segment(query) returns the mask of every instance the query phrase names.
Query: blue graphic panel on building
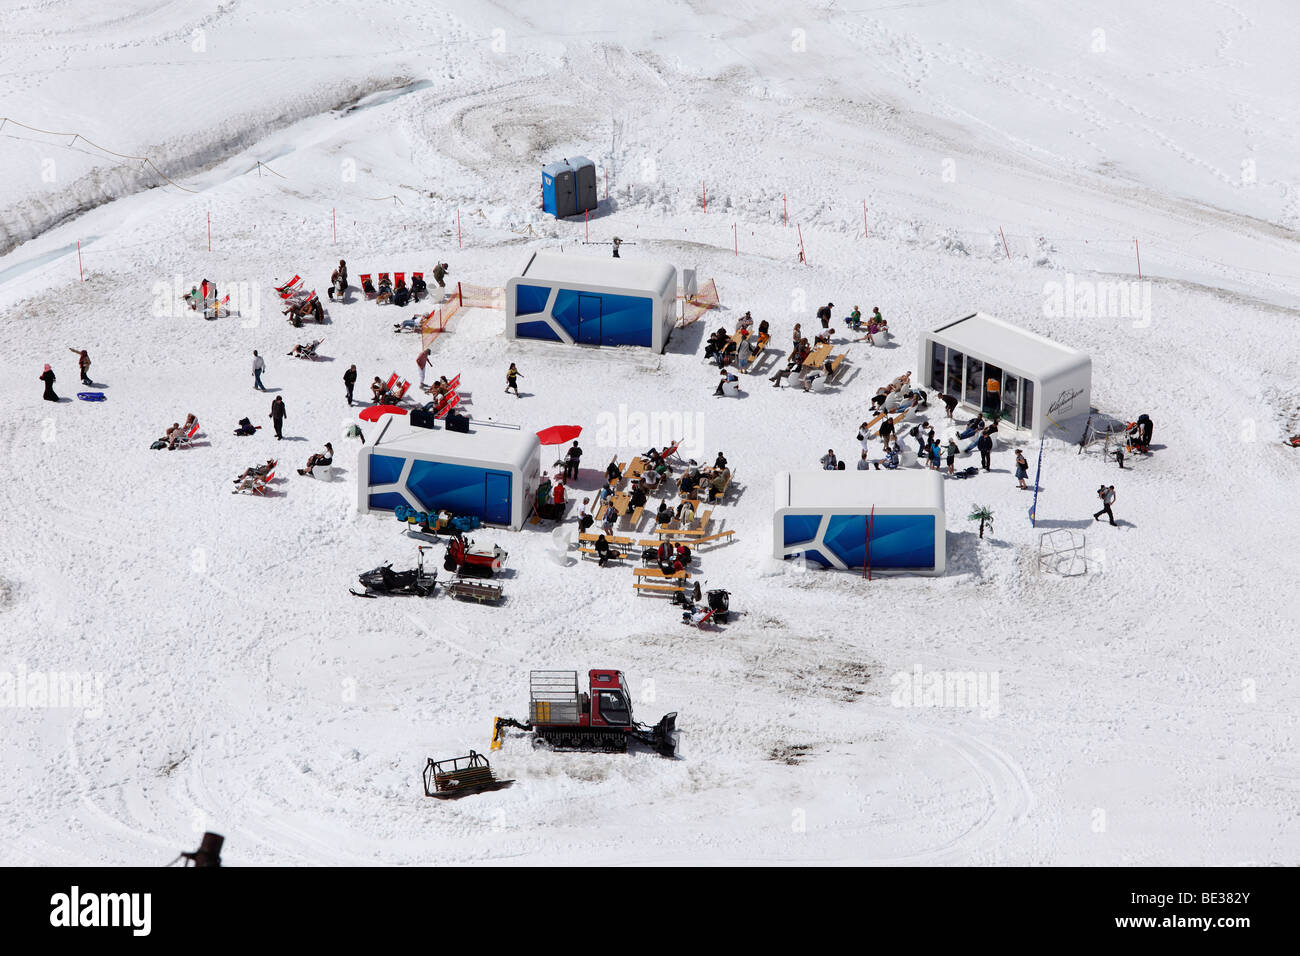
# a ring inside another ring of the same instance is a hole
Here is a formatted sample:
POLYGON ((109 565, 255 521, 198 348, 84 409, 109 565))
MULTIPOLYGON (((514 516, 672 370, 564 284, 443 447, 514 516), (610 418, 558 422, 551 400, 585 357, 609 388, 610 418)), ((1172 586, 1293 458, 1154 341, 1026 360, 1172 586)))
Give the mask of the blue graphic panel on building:
POLYGON ((823 515, 792 515, 788 514, 783 517, 783 548, 814 540, 823 515))
MULTIPOLYGON (((871 522, 871 562, 873 567, 888 568, 921 568, 932 569, 935 565, 935 518, 931 515, 891 515, 875 515, 871 522)), ((866 534, 868 517, 864 515, 838 515, 830 518, 824 540, 825 547, 850 567, 863 567, 866 562, 866 534)))
POLYGON ((784 556, 788 560, 796 559, 801 557, 810 562, 821 565, 825 567, 834 567, 831 561, 817 549, 809 549, 802 552, 784 556))
POLYGON ((516 322, 516 336, 522 338, 530 338, 554 341, 563 341, 556 332, 546 321, 534 321, 516 322))
POLYGON ((599 295, 601 302, 600 331, 600 346, 632 345, 650 347, 653 339, 653 302, 649 297, 596 293, 581 293, 573 290, 559 289, 551 314, 576 342, 580 340, 580 296, 599 295))
POLYGON ((392 484, 398 481, 406 459, 398 457, 371 454, 369 461, 369 485, 373 486, 378 485, 392 484))
POLYGON ((550 292, 550 287, 515 284, 516 303, 515 315, 535 314, 544 311, 550 292))
POLYGON ((399 505, 409 507, 409 502, 400 494, 396 492, 384 492, 386 493, 373 494, 369 495, 369 507, 374 510, 395 510, 399 505))
POLYGON ((457 515, 472 515, 482 518, 484 509, 484 469, 480 468, 432 461, 415 460, 405 487, 426 511, 445 509, 457 515))

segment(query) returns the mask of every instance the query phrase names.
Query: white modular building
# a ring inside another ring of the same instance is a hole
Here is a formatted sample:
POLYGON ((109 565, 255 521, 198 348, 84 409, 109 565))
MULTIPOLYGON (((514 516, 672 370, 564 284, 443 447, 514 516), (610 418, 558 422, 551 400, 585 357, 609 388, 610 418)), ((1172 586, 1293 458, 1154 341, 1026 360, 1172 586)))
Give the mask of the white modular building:
POLYGON ((1091 358, 1085 353, 986 314, 975 313, 922 334, 918 361, 925 387, 937 394, 955 395, 963 406, 983 413, 986 419, 999 421, 999 431, 1024 432, 1037 439, 1048 429, 1091 411, 1091 358))
POLYGON ((643 346, 662 353, 677 320, 677 267, 664 262, 540 252, 532 255, 519 275, 509 279, 506 285, 506 337, 513 339, 539 339, 564 343, 598 346, 643 346))
POLYGON ((938 472, 905 470, 871 471, 830 471, 780 472, 775 477, 774 556, 783 559, 801 559, 829 568, 861 571, 869 564, 872 569, 906 571, 923 575, 943 575, 946 565, 946 521, 943 480, 938 472))

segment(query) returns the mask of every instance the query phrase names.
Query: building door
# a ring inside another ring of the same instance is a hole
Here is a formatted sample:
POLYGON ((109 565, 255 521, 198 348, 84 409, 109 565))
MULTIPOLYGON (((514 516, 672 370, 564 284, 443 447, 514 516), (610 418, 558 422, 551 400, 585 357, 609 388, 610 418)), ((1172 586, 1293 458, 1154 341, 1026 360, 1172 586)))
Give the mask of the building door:
POLYGON ((485 497, 483 515, 483 522, 497 524, 508 525, 512 524, 512 508, 511 477, 508 473, 494 472, 484 472, 484 485, 485 497))
POLYGON ((1018 411, 1019 405, 1019 380, 1017 376, 1007 373, 1003 376, 1001 419, 1008 422, 1014 427, 1019 421, 1018 411))
POLYGON ((577 341, 582 344, 601 345, 601 325, 602 303, 601 297, 596 295, 579 294, 578 300, 579 322, 577 341))
POLYGON ((985 363, 983 372, 984 388, 981 409, 986 420, 994 423, 1000 419, 1002 408, 1002 385, 1003 373, 1000 368, 991 364, 985 363))

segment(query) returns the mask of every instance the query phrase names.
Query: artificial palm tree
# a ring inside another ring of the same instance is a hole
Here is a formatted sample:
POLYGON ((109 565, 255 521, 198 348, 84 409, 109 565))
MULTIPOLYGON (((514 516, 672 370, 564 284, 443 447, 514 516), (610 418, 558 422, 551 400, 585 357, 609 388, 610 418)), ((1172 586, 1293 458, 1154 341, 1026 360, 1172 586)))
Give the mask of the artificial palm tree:
POLYGON ((982 540, 986 524, 991 532, 993 528, 994 515, 991 510, 986 506, 976 506, 975 511, 967 517, 970 521, 979 520, 980 524, 979 535, 982 540))

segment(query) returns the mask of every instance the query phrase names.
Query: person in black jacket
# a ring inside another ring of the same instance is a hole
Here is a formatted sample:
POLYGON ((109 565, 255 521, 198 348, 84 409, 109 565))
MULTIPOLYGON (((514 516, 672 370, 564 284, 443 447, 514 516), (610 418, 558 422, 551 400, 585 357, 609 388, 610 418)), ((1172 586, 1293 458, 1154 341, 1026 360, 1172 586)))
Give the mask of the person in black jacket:
POLYGON ((991 453, 993 442, 991 435, 992 428, 985 428, 982 432, 977 442, 977 447, 979 451, 981 460, 981 466, 986 472, 991 470, 991 453))
POLYGON ((816 315, 821 322, 822 329, 829 329, 830 323, 832 316, 833 303, 830 303, 818 309, 816 315))
POLYGON ((286 416, 286 409, 282 398, 278 396, 273 400, 269 416, 273 421, 274 429, 277 440, 282 440, 282 426, 286 416))
POLYGON ((59 398, 54 391, 53 387, 56 377, 50 365, 46 364, 42 373, 38 378, 44 382, 44 390, 43 399, 47 401, 58 402, 59 398))
POLYGON ((946 411, 946 415, 949 420, 953 420, 953 412, 959 401, 958 397, 948 394, 941 394, 940 399, 944 404, 946 411))
POLYGON ((355 364, 352 364, 343 376, 346 392, 346 396, 349 407, 353 406, 353 392, 358 373, 355 364))
POLYGON ((583 452, 576 439, 567 452, 562 475, 566 478, 577 479, 580 461, 583 452))

